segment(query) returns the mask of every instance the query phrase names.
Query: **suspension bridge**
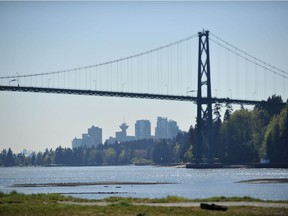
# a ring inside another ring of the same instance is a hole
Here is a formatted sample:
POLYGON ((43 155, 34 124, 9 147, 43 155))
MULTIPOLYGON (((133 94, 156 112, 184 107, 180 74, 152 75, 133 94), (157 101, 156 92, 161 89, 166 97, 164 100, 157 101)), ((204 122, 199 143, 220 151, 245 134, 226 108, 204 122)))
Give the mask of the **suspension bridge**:
POLYGON ((66 94, 120 97, 167 100, 190 101, 197 104, 197 116, 196 126, 197 130, 196 151, 196 159, 200 160, 201 155, 200 146, 208 145, 208 158, 213 159, 212 122, 212 103, 224 103, 253 105, 264 102, 268 97, 274 94, 281 95, 286 95, 287 87, 288 73, 274 66, 251 55, 212 33, 203 31, 166 45, 133 55, 92 65, 56 71, 30 74, 29 73, 4 76, 0 76, 0 91, 31 92, 66 94), (209 54, 213 52, 213 59, 209 54), (209 71, 213 68, 213 72, 209 71))

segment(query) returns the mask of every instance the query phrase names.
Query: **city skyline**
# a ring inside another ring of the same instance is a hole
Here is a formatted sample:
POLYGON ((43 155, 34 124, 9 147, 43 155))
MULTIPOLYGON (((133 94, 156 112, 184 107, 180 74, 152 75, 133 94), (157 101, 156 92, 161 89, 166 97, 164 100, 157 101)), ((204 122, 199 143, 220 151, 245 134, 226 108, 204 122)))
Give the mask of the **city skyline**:
MULTIPOLYGON (((116 141, 120 142, 124 142, 136 140, 147 139, 171 139, 177 136, 178 133, 183 131, 177 126, 177 121, 170 119, 166 117, 157 117, 157 122, 154 128, 150 126, 151 124, 150 120, 145 119, 135 120, 134 129, 134 134, 128 134, 126 130, 130 127, 125 121, 118 127, 122 130, 120 131, 115 131, 115 138, 112 134, 102 140, 102 131, 101 125, 94 126, 94 125, 87 129, 88 133, 82 133, 81 138, 77 138, 80 136, 76 136, 72 141, 72 148, 75 148, 86 145, 88 147, 93 145, 104 144, 107 142, 109 144, 115 144, 116 141), (95 133, 92 135, 91 130, 95 133), (97 130, 97 136, 95 134, 97 130), (154 133, 151 132, 154 131, 154 133)), ((183 132, 189 132, 188 131, 183 132)))
MULTIPOLYGON (((178 40, 194 34, 205 29, 252 55, 283 70, 288 72, 288 45, 287 41, 288 35, 288 2, 0 2, 0 24, 1 28, 0 41, 0 77, 40 73, 62 70, 105 62, 143 52, 178 40)), ((80 133, 96 122, 104 128, 103 137, 107 137, 117 131, 119 125, 112 122, 121 122, 124 115, 128 125, 133 125, 135 119, 151 119, 151 124, 156 125, 156 116, 166 116, 177 121, 180 128, 187 131, 191 125, 195 127, 196 105, 191 102, 184 102, 138 99, 46 94, 32 93, 0 92, 1 107, 0 112, 0 150, 11 148, 16 152, 20 152, 24 148, 42 152, 45 148, 71 147, 71 138, 80 133)), ((215 63, 211 68, 212 82, 212 94, 218 96, 222 93, 227 93, 222 97, 233 97, 237 95, 237 91, 231 90, 235 83, 225 83, 226 79, 238 77, 232 64, 235 59, 230 55, 230 62, 222 64, 219 68, 215 63), (229 65, 234 73, 227 76, 226 69, 229 65)), ((250 99, 264 94, 266 99, 276 92, 286 101, 288 93, 287 80, 267 79, 265 83, 254 77, 258 74, 259 78, 265 77, 259 73, 264 71, 259 69, 252 76, 252 85, 265 86, 265 91, 255 91, 249 94, 250 99)), ((195 95, 197 75, 197 38, 192 51, 191 79, 185 81, 192 85, 182 86, 191 95, 195 95)), ((239 93, 244 92, 248 78, 239 80, 239 93)), ((55 80, 44 77, 42 82, 47 86, 51 86, 55 80)), ((211 52, 211 60, 217 63, 217 49, 211 52)), ((171 92, 173 87, 164 83, 163 92, 171 92)), ((119 89, 127 90, 129 84, 119 83, 119 89)), ((253 71, 256 69, 249 64, 246 68, 253 71)), ((93 87, 97 84, 93 79, 89 81, 93 87)), ((228 57, 224 50, 219 57, 228 57)), ((244 72, 238 70, 238 75, 244 72)), ((137 80, 135 84, 143 83, 137 80)), ((131 126, 126 132, 130 133, 131 126)), ((20 85, 23 80, 19 79, 20 85)))

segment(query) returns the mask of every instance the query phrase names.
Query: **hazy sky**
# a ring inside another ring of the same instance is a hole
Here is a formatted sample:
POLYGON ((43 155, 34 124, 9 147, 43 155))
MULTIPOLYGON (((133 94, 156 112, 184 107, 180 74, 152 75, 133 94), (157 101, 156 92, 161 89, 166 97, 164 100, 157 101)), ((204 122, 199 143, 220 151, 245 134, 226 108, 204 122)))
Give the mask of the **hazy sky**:
MULTIPOLYGON (((0 2, 0 76, 41 73, 95 64, 131 55, 161 46, 196 33, 203 29, 207 29, 236 46, 257 57, 288 72, 288 2, 0 2)), ((46 148, 71 147, 71 141, 75 136, 80 137, 92 125, 102 127, 104 140, 119 130, 119 126, 123 121, 123 117, 129 126, 128 135, 134 135, 134 124, 137 119, 149 119, 152 124, 152 135, 156 124, 157 115, 176 120, 182 130, 188 130, 189 126, 195 124, 196 107, 193 103, 152 100, 101 97, 44 94, 5 92, 0 92, 0 150, 11 147, 16 153, 25 148, 41 152, 46 148)), ((287 79, 282 82, 274 81, 274 90, 276 85, 283 98, 287 99, 287 79)), ((268 79, 267 84, 267 92, 273 92, 273 86, 268 79)), ((197 46, 194 53, 197 54, 197 46)))

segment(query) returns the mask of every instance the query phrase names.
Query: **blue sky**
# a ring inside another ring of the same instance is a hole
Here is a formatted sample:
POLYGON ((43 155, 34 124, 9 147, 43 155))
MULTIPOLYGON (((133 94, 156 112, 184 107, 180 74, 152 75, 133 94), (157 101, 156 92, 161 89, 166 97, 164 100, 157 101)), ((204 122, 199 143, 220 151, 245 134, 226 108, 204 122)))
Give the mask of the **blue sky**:
MULTIPOLYGON (((282 2, 0 2, 0 76, 42 73, 95 64, 135 54, 167 44, 206 29, 225 40, 258 58, 288 72, 288 12, 288 2, 282 2)), ((191 124, 195 125, 196 107, 193 103, 151 100, 44 94, 0 92, 0 149, 11 147, 17 152, 24 148, 38 151, 59 146, 70 147, 71 141, 75 136, 79 137, 93 125, 103 127, 103 137, 113 136, 125 116, 125 121, 129 125, 128 134, 134 135, 134 124, 137 119, 148 119, 152 121, 153 134, 157 116, 163 116, 177 121, 182 130, 187 130, 191 124)), ((223 96, 235 83, 231 82, 229 88, 224 81, 228 77, 224 70, 228 67, 224 60, 220 68, 215 63, 217 57, 215 53, 210 55, 214 60, 212 71, 214 79, 212 88, 214 93, 222 91, 223 96)), ((287 98, 287 80, 275 78, 275 82, 271 77, 267 76, 265 90, 267 94, 276 90, 283 98, 287 98)), ((263 85, 265 80, 259 78, 258 82, 248 80, 251 86, 258 86, 255 95, 259 97, 264 94, 263 85)), ((235 63, 231 54, 230 68, 235 63)), ((240 86, 249 78, 242 78, 240 86)), ((236 90, 232 90, 228 94, 236 95, 236 90)), ((192 67, 197 68, 197 57, 192 67)), ((229 79, 235 78, 236 74, 231 73, 229 79)), ((259 68, 256 74, 263 77, 259 68)), ((226 53, 222 51, 221 57, 225 57, 226 53)), ((197 56, 197 45, 195 51, 193 55, 197 56)), ((239 94, 246 89, 237 90, 239 94)), ((251 71, 253 66, 248 66, 251 71)))

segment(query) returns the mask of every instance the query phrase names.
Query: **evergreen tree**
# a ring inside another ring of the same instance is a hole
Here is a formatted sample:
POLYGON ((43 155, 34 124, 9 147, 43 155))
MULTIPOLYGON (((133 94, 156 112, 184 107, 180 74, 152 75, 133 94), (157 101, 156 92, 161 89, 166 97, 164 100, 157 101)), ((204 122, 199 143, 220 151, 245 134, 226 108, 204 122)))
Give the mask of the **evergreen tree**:
POLYGON ((226 106, 226 110, 224 114, 224 121, 227 120, 229 120, 231 115, 233 111, 233 108, 231 104, 230 103, 226 103, 225 108, 226 106))
POLYGON ((280 114, 273 117, 267 128, 263 144, 263 148, 264 148, 269 158, 272 163, 288 163, 288 107, 287 107, 282 110, 280 114))
POLYGON ((7 166, 14 166, 15 164, 15 158, 13 153, 11 149, 12 148, 9 148, 7 154, 5 158, 4 165, 7 166))
POLYGON ((170 163, 171 161, 171 152, 168 144, 166 140, 167 139, 160 139, 162 140, 158 140, 154 148, 153 153, 153 161, 157 164, 166 163, 170 163))

